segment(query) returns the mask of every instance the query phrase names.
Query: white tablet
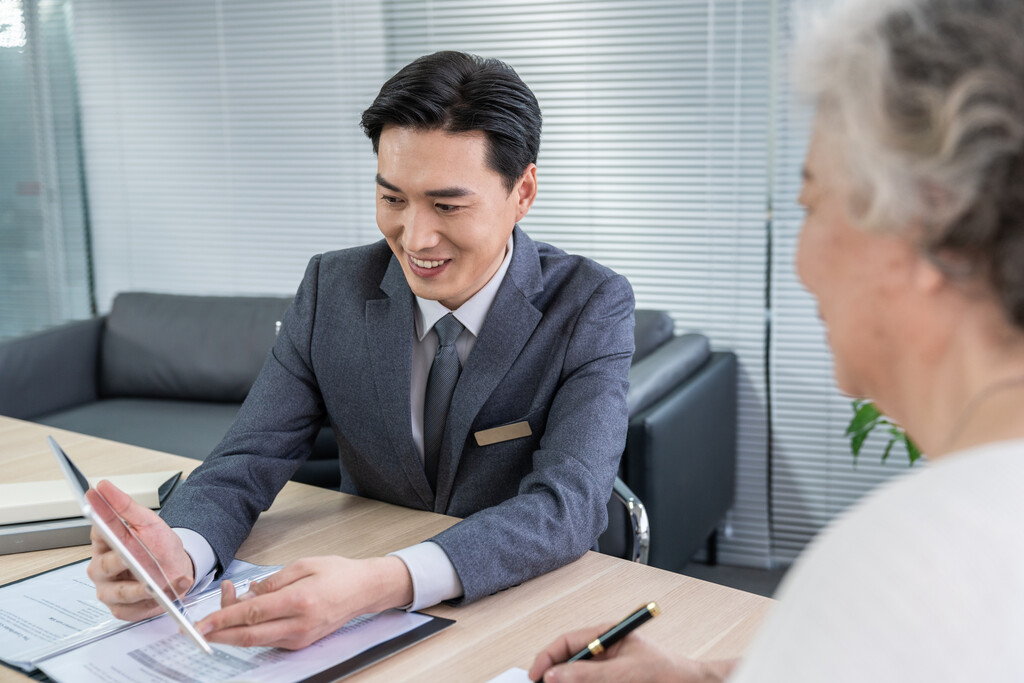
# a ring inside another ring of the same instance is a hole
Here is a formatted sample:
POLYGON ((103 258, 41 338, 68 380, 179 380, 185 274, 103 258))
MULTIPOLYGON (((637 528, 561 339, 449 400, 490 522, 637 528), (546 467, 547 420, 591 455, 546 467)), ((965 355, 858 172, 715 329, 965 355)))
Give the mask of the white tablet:
POLYGON ((213 654, 213 650, 196 628, 180 597, 153 554, 125 521, 118 515, 97 490, 93 490, 93 496, 85 497, 90 484, 53 438, 49 435, 48 442, 80 506, 83 516, 88 519, 110 547, 120 556, 136 579, 146 585, 155 599, 178 624, 182 632, 207 654, 213 654))

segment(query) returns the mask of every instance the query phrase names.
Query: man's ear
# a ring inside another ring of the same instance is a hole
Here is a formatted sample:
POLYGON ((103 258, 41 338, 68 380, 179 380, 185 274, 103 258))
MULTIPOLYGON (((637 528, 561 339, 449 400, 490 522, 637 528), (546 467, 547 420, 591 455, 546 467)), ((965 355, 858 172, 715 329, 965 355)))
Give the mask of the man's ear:
POLYGON ((516 222, 521 221, 527 214, 533 203, 536 198, 537 192, 537 168, 535 164, 531 163, 527 167, 518 181, 516 186, 513 191, 517 197, 517 215, 516 222))

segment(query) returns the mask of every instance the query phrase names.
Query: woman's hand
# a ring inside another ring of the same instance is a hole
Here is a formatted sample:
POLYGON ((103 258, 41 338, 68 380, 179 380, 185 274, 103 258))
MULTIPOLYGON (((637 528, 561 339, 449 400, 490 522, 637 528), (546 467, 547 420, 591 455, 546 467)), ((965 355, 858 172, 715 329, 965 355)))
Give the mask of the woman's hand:
POLYGON ((651 683, 659 682, 710 683, 724 681, 736 662, 700 662, 667 652, 635 632, 609 648, 603 654, 591 659, 565 664, 567 660, 614 625, 606 624, 562 635, 537 656, 528 674, 533 681, 542 680, 546 683, 651 683))

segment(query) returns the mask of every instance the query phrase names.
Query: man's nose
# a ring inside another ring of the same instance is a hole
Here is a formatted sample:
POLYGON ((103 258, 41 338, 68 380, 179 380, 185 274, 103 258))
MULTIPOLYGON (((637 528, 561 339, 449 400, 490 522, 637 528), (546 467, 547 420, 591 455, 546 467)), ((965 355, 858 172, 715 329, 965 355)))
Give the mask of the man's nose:
POLYGON ((440 240, 438 231, 437 218, 432 211, 410 207, 405 216, 405 223, 403 231, 403 239, 405 251, 420 252, 436 247, 440 240))

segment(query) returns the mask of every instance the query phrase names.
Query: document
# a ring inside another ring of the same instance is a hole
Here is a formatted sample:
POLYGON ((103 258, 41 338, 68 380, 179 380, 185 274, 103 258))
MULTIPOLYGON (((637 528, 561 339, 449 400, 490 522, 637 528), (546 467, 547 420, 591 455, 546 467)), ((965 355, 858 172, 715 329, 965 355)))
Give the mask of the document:
POLYGON ((512 668, 489 680, 487 683, 535 683, 528 675, 528 671, 520 668, 512 668))
MULTIPOLYGON (((295 683, 307 679, 365 651, 430 622, 434 618, 423 614, 390 610, 374 615, 366 615, 349 622, 340 629, 303 650, 291 651, 272 648, 244 648, 213 644, 214 656, 208 656, 177 632, 173 620, 161 618, 125 631, 112 638, 103 639, 41 662, 38 667, 55 681, 78 683, 122 683, 136 681, 208 683, 237 682, 295 683)), ((208 601, 196 610, 196 617, 202 617, 219 607, 219 601, 208 601)))
MULTIPOLYGON (((361 669, 443 629, 455 622, 418 613, 391 610, 358 618, 303 650, 289 651, 272 648, 242 648, 213 644, 214 656, 205 655, 178 631, 173 620, 163 615, 135 624, 114 619, 104 605, 95 599, 94 588, 85 574, 85 561, 0 588, 0 659, 25 671, 40 670, 59 683, 167 683, 288 682, 333 680, 361 669)), ((235 561, 225 574, 243 593, 249 583, 280 569, 235 561)), ((198 620, 220 607, 219 588, 188 597, 185 603, 198 620)))
MULTIPOLYGON (((96 598, 94 586, 86 574, 87 560, 66 566, 0 587, 0 660, 26 671, 34 670, 38 661, 137 625, 114 618, 107 607, 96 598)), ((234 582, 237 590, 244 592, 250 582, 268 576, 281 567, 263 566, 235 560, 221 578, 234 582)), ((207 598, 219 605, 218 583, 210 588, 186 598, 184 603, 189 607, 207 598)))

